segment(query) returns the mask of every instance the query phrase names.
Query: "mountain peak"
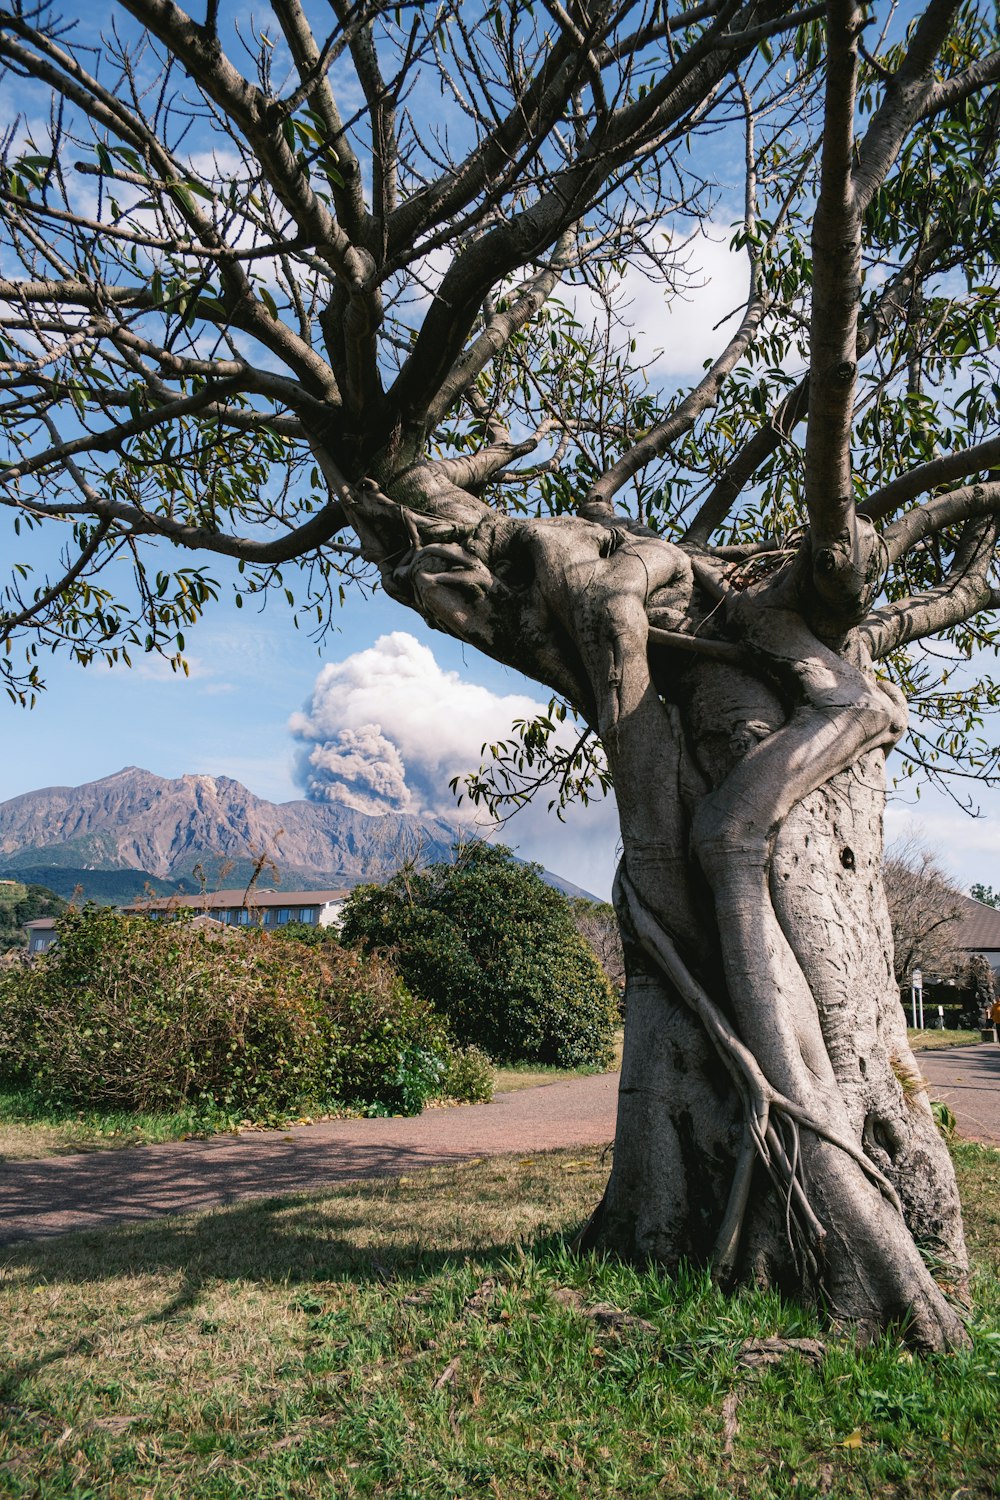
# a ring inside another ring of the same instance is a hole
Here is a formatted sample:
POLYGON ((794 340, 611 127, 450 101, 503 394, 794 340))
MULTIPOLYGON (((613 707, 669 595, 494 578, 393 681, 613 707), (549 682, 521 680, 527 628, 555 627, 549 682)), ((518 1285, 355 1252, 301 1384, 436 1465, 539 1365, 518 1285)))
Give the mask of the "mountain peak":
POLYGON ((263 855, 279 869, 283 882, 331 886, 387 877, 407 858, 448 859, 461 825, 395 813, 368 815, 337 804, 299 801, 276 805, 258 797, 236 780, 191 772, 169 780, 131 765, 109 776, 75 787, 49 787, 0 803, 0 862, 4 868, 59 865, 99 870, 138 870, 163 879, 181 879, 199 865, 212 881, 247 865, 249 870, 263 855))

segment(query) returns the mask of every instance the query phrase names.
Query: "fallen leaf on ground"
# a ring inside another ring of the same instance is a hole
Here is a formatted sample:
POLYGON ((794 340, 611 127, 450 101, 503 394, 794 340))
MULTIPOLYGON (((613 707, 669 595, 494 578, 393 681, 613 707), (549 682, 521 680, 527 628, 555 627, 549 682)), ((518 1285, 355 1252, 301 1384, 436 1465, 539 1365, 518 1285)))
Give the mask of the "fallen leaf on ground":
POLYGON ((434 1383, 433 1390, 439 1390, 450 1384, 454 1383, 457 1377, 457 1373, 461 1363, 460 1356, 457 1356, 452 1359, 439 1376, 434 1383))

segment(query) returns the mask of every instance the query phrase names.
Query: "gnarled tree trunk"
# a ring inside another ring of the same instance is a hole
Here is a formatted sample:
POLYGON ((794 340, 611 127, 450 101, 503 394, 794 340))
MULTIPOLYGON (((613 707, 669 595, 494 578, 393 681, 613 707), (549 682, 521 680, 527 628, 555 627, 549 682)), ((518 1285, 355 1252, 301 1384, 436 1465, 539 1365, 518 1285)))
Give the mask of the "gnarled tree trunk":
POLYGON ((838 655, 813 636, 777 586, 741 598, 727 610, 730 624, 743 624, 746 665, 704 663, 681 684, 672 705, 619 701, 616 724, 604 728, 622 813, 624 851, 615 893, 628 953, 627 1026, 614 1165, 607 1191, 583 1242, 672 1266, 684 1259, 713 1266, 718 1276, 778 1286, 822 1301, 833 1316, 870 1332, 898 1323, 919 1346, 942 1347, 965 1338, 954 1303, 965 1291, 967 1266, 955 1178, 910 1050, 892 971, 891 936, 881 878, 884 751, 904 728, 900 703, 872 675, 855 640, 838 655))
MULTIPOLYGON (((868 1333, 901 1325, 915 1345, 942 1349, 966 1339, 959 1312, 968 1272, 955 1179, 910 1051, 892 972, 890 931, 880 876, 884 757, 906 726, 899 693, 876 678, 857 631, 821 639, 822 618, 800 557, 737 587, 699 553, 633 528, 573 518, 524 522, 486 516, 460 546, 450 535, 458 501, 439 473, 410 471, 412 545, 384 567, 385 586, 441 627, 529 670, 574 701, 602 739, 615 782, 624 851, 614 892, 627 955, 626 1036, 613 1171, 582 1243, 672 1268, 683 1260, 711 1266, 719 1279, 773 1285, 820 1303, 837 1319, 868 1333)), ((386 514, 372 495, 368 517, 386 514)))

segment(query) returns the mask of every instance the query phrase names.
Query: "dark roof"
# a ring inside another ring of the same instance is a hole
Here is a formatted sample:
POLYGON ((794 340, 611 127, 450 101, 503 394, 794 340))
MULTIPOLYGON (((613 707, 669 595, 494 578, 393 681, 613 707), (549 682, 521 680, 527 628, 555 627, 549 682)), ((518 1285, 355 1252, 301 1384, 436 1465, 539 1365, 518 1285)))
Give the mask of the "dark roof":
POLYGON ((970 952, 1000 951, 1000 910, 966 896, 956 896, 955 904, 958 909, 959 922, 954 935, 954 947, 970 952))
POLYGON ((194 895, 144 899, 129 903, 123 909, 129 912, 191 908, 202 911, 247 907, 251 909, 320 906, 344 900, 349 893, 347 889, 282 891, 255 889, 248 894, 244 887, 194 895))

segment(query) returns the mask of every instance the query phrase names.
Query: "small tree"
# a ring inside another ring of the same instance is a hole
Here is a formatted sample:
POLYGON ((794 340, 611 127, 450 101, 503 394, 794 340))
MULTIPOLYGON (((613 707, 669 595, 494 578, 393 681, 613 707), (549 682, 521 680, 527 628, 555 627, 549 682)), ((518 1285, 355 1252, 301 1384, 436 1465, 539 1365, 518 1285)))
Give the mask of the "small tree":
POLYGON ((570 903, 577 928, 596 956, 606 976, 616 992, 623 993, 626 977, 624 954, 618 921, 612 904, 605 902, 597 902, 582 898, 574 898, 570 903))
POLYGON ((895 975, 898 983, 906 984, 914 968, 921 968, 942 979, 953 977, 963 962, 955 947, 963 897, 961 890, 943 869, 936 855, 919 839, 911 837, 896 843, 887 853, 884 869, 884 879, 893 939, 895 975))
POLYGON ((343 942, 361 945, 367 951, 388 950, 412 992, 428 1001, 447 1018, 458 1040, 483 1047, 495 1060, 529 1061, 566 1067, 607 1065, 611 1061, 616 1009, 611 989, 598 961, 576 929, 568 900, 539 879, 538 867, 520 864, 506 848, 477 844, 463 851, 455 864, 439 863, 421 871, 406 869, 384 886, 357 887, 344 904, 341 931, 343 942))
POLYGON ((25 885, 17 883, 11 891, 8 899, 3 899, 0 893, 0 953, 6 948, 22 948, 27 946, 27 936, 24 929, 26 923, 44 917, 58 917, 67 910, 67 901, 44 886, 32 883, 25 885))

